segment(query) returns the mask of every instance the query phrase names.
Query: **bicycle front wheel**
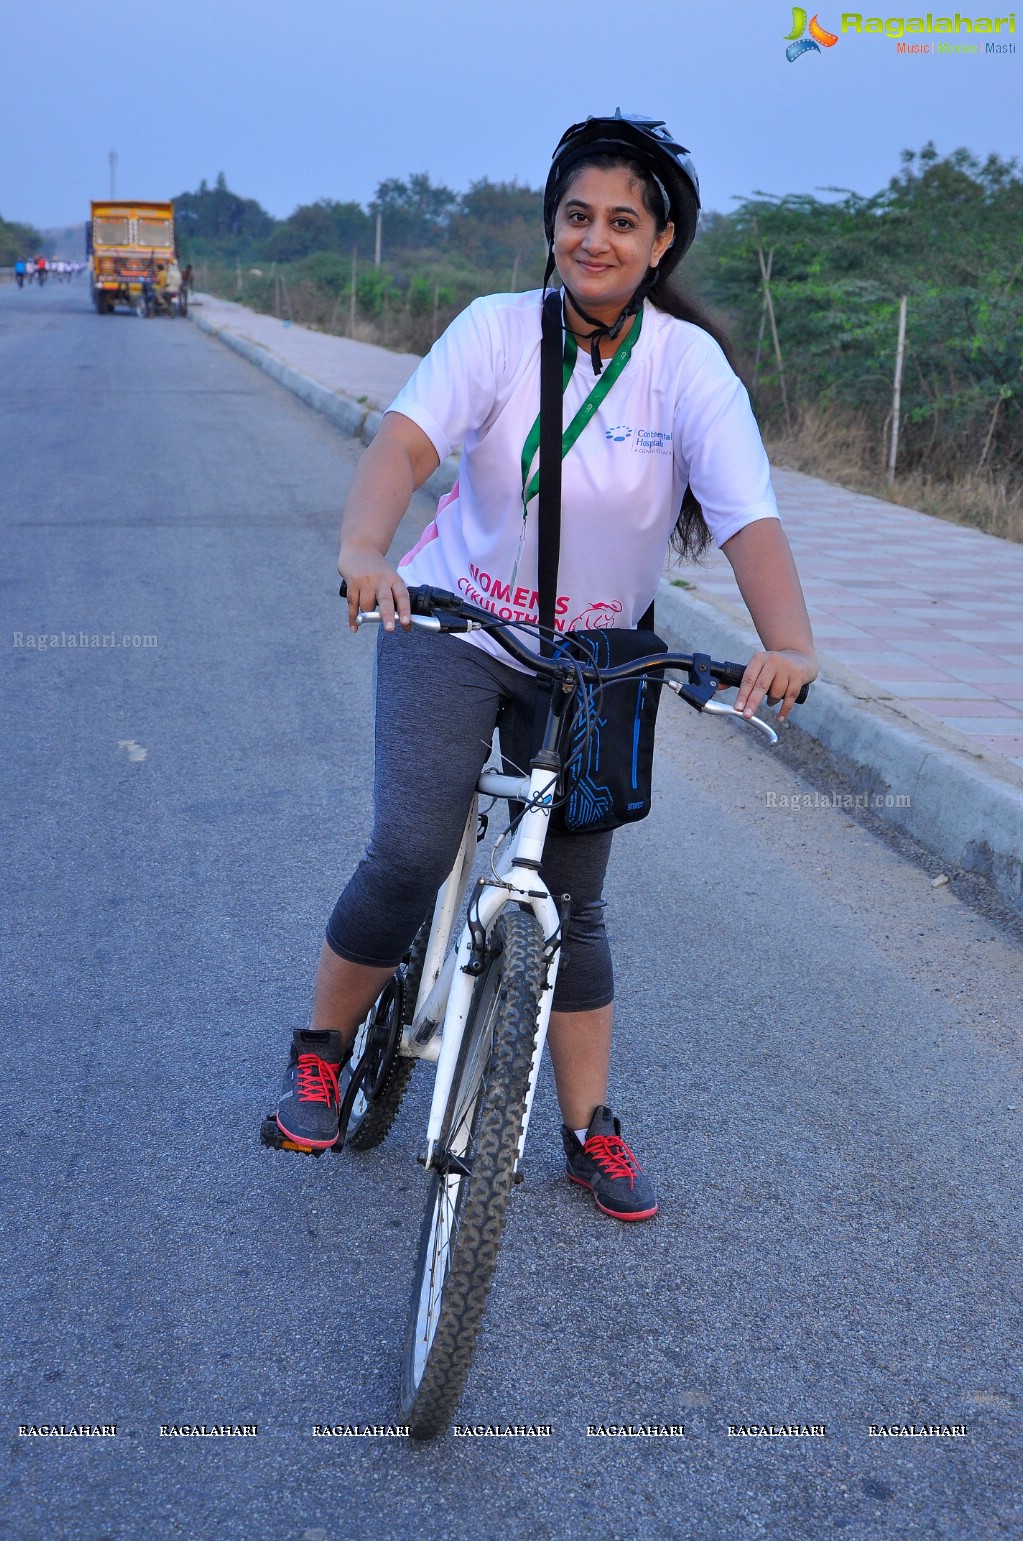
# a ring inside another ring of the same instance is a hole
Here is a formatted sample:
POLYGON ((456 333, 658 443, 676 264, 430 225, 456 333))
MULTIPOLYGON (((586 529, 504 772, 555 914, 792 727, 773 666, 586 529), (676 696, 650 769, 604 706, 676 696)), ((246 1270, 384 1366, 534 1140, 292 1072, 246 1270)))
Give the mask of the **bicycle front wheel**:
POLYGON ((487 965, 476 986, 442 1130, 443 1169, 431 1174, 407 1325, 399 1397, 401 1415, 413 1438, 430 1438, 444 1431, 462 1395, 491 1284, 513 1184, 515 1163, 522 1130, 541 997, 546 977, 543 930, 531 912, 509 908, 497 919, 489 940, 487 965))

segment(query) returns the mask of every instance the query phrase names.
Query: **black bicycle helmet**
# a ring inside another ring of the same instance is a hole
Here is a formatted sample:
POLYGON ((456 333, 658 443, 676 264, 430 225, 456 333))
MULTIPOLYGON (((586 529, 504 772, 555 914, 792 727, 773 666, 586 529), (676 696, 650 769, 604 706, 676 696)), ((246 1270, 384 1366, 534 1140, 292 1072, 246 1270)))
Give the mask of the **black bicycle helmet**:
POLYGON ((562 184, 571 168, 581 160, 595 154, 627 155, 653 173, 668 196, 667 214, 675 226, 674 241, 662 262, 675 266, 695 239, 700 207, 699 181, 690 153, 674 139, 663 121, 626 115, 618 108, 612 117, 591 117, 567 130, 555 149, 544 192, 544 228, 549 243, 553 236, 555 212, 562 184))

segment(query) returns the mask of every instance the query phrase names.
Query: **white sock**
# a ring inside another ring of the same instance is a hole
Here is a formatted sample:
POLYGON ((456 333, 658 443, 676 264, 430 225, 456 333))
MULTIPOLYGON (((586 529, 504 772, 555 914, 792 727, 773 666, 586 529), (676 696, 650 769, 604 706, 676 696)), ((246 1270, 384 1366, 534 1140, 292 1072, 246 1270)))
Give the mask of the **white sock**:
POLYGON ((577 1129, 574 1131, 581 1144, 585 1144, 588 1134, 588 1129, 584 1128, 582 1129, 577 1129))

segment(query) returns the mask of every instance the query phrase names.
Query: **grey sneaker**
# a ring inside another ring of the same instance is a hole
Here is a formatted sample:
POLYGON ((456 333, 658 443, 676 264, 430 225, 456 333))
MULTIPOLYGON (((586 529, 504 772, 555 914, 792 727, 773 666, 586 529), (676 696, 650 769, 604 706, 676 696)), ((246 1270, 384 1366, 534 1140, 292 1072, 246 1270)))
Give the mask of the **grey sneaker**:
POLYGON ((590 1189, 599 1208, 605 1213, 621 1220, 633 1221, 650 1218, 658 1212, 657 1198, 652 1184, 621 1137, 621 1123, 605 1105, 595 1109, 585 1142, 581 1144, 575 1132, 563 1126, 562 1135, 567 1161, 567 1175, 571 1181, 590 1189))
POLYGON ((313 1149, 326 1149, 336 1144, 339 1133, 339 1072, 347 1057, 341 1046, 341 1035, 337 1031, 294 1030, 288 1065, 283 1079, 276 1117, 278 1127, 290 1140, 313 1149))

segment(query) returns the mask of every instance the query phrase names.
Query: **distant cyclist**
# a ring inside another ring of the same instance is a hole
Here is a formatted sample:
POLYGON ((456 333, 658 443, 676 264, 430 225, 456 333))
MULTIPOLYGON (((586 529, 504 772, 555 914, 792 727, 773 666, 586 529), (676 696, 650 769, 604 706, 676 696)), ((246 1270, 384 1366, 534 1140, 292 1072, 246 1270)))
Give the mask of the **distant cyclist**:
MULTIPOLYGON (((451 324, 393 403, 357 469, 341 522, 338 570, 347 581, 351 627, 359 610, 379 609, 384 620, 377 655, 375 814, 370 846, 329 917, 316 980, 311 1029, 295 1032, 277 1113, 279 1127, 298 1142, 324 1149, 338 1138, 338 1076, 361 1021, 408 948, 459 848, 465 817, 496 723, 509 761, 527 765, 533 751, 535 678, 509 661, 484 630, 466 638, 411 629, 407 584, 425 583, 472 595, 482 586, 522 612, 537 612, 536 500, 523 498, 536 460, 531 430, 538 413, 542 292, 480 297, 451 324), (463 445, 458 480, 413 548, 394 567, 385 554, 415 491, 457 444, 463 445)), ((693 161, 662 122, 617 114, 571 126, 556 148, 543 199, 549 276, 556 264, 563 283, 563 323, 569 345, 563 421, 572 423, 606 367, 615 380, 564 457, 558 613, 564 620, 594 613, 603 625, 635 627, 657 591, 667 546, 694 557, 713 539, 727 555, 764 644, 748 665, 736 704, 751 713, 765 696, 787 716, 799 691, 817 672, 810 627, 789 547, 778 519, 768 463, 747 397, 706 317, 670 287, 669 277, 696 235, 700 196, 693 161)), ((658 1211, 654 1186, 622 1137, 621 1123, 607 1104, 614 989, 602 890, 613 837, 609 833, 561 835, 551 830, 543 853, 543 878, 550 892, 573 898, 548 1033, 569 1179, 590 1189, 600 1209, 621 1220, 643 1220, 658 1211)))
POLYGON ((15 265, 15 274, 17 286, 19 289, 23 288, 26 277, 26 261, 23 259, 17 259, 15 265))

